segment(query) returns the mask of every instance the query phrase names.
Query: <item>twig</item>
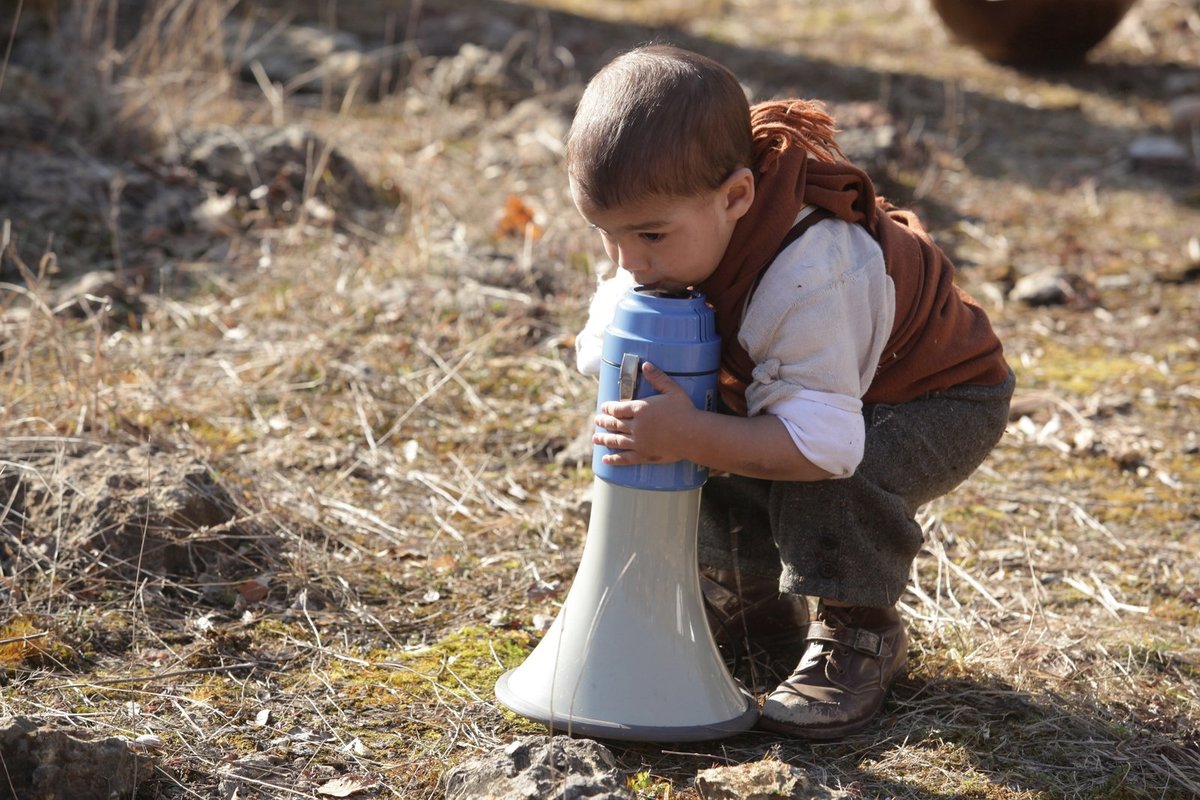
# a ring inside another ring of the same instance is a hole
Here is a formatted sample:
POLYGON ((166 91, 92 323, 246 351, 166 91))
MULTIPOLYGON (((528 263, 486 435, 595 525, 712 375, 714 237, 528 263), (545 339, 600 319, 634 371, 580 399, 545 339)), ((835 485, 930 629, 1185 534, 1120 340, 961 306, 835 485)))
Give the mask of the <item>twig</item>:
MULTIPOLYGON (((443 371, 441 377, 421 395, 413 403, 376 442, 381 445, 391 438, 402 427, 404 423, 447 383, 458 378, 458 373, 476 354, 483 342, 478 342, 473 346, 467 348, 455 364, 448 365, 439 358, 433 359, 443 371)), ((418 339, 418 346, 426 353, 433 352, 430 348, 418 339)))
POLYGON ((44 638, 49 636, 49 631, 30 634, 12 638, 0 639, 0 646, 10 644, 24 642, 44 638))
POLYGON ((1003 611, 1004 607, 980 582, 952 560, 945 556, 944 548, 939 548, 939 557, 945 557, 947 566, 956 574, 965 581, 996 609, 1003 611))
POLYGON ((1172 764, 1165 754, 1160 753, 1159 757, 1166 767, 1166 771, 1174 777, 1181 785, 1195 796, 1200 796, 1200 783, 1188 778, 1176 765, 1172 764))
POLYGON ((415 345, 441 369, 449 375, 463 390, 465 398, 479 412, 489 419, 495 419, 497 415, 479 396, 472 386, 460 376, 458 367, 452 369, 440 356, 435 350, 422 340, 418 339, 415 345))
POLYGON ((1121 541, 1102 523, 1090 514, 1077 503, 1064 497, 1060 499, 1072 512, 1073 518, 1079 523, 1105 535, 1113 545, 1123 552, 1127 549, 1127 545, 1121 541))
POLYGON ((442 668, 454 678, 476 701, 482 703, 487 702, 481 697, 459 676, 454 672, 447 661, 443 661, 442 668))
POLYGON ((357 381, 353 381, 350 386, 354 402, 354 410, 361 427, 370 452, 374 455, 377 453, 377 447, 373 432, 364 407, 362 397, 363 392, 357 381))
POLYGON ((67 689, 82 688, 133 683, 149 683, 166 679, 191 675, 217 673, 257 667, 258 663, 252 662, 244 662, 237 664, 204 668, 198 668, 160 673, 148 676, 140 676, 121 678, 114 678, 94 680, 81 683, 64 684, 47 688, 52 691, 67 689))
POLYGON ((479 517, 473 513, 461 501, 466 498, 467 493, 461 494, 457 499, 453 496, 448 488, 441 485, 438 477, 430 473, 414 470, 405 473, 405 478, 422 484, 449 503, 454 511, 475 522, 479 522, 479 517))
POLYGON ((3 61, 0 65, 0 90, 4 85, 7 70, 15 40, 16 34, 24 3, 24 0, 18 0, 9 39, 7 43, 3 61))
POLYGON ((452 452, 447 455, 463 475, 465 482, 476 490, 501 510, 507 513, 516 513, 519 509, 519 505, 514 502, 506 500, 488 489, 478 478, 485 468, 483 464, 473 474, 463 460, 452 452))
POLYGON ((181 783, 172 770, 166 769, 156 763, 153 768, 160 778, 171 781, 175 787, 185 792, 189 795, 196 798, 202 798, 204 797, 192 789, 181 783))
MULTIPOLYGON (((283 792, 289 795, 306 798, 312 798, 312 793, 305 791, 299 791, 292 789, 285 785, 274 783, 227 771, 224 774, 232 780, 242 782, 283 792)), ((291 781, 295 780, 295 776, 290 775, 288 776, 282 776, 280 780, 286 780, 291 781)))
POLYGON ((277 127, 282 127, 285 121, 284 104, 284 97, 280 87, 272 83, 269 77, 259 61, 255 58, 250 65, 250 70, 271 109, 273 122, 277 127))
MULTIPOLYGON (((438 525, 440 530, 442 530, 449 534, 452 538, 459 542, 463 542, 465 539, 462 533, 459 531, 438 513, 436 498, 429 497, 430 514, 438 525)), ((436 538, 430 540, 431 545, 436 538)))
POLYGON ((1063 582, 1098 602, 1101 606, 1115 617, 1119 618, 1119 611, 1142 614, 1149 614, 1149 607, 1131 605, 1118 600, 1094 572, 1090 572, 1089 577, 1093 583, 1094 587, 1080 579, 1067 575, 1062 578, 1063 582))
POLYGON ((355 525, 379 536, 394 545, 403 545, 406 538, 405 532, 389 524, 371 512, 348 503, 319 495, 315 495, 317 502, 324 507, 331 510, 343 522, 355 525))
POLYGON ((320 632, 308 610, 307 599, 307 588, 300 590, 296 602, 314 635, 314 639, 318 648, 322 650, 326 649, 322 642, 320 632))

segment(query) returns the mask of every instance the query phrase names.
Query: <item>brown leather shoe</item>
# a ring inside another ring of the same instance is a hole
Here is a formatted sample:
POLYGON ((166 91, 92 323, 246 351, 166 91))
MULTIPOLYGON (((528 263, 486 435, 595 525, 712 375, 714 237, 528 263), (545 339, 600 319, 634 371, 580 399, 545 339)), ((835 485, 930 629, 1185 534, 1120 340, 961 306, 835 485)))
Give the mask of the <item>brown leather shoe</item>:
POLYGON ((894 679, 906 663, 908 639, 903 623, 894 608, 834 607, 820 603, 816 620, 807 627, 808 647, 796 668, 764 701, 759 726, 771 731, 808 739, 829 739, 842 737, 865 727, 877 714, 894 679))
POLYGON ((808 604, 804 596, 780 593, 777 580, 738 574, 734 571, 701 566, 700 580, 708 614, 709 627, 718 646, 723 647, 734 644, 746 651, 750 643, 765 648, 802 645, 809 620, 808 604))

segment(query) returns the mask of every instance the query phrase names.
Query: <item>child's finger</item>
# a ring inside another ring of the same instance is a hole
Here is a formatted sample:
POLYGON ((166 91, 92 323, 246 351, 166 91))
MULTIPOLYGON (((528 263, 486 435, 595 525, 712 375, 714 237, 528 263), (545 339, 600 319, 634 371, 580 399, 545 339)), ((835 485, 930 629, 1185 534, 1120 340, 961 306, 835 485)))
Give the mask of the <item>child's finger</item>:
POLYGON ((593 444, 602 446, 612 450, 626 451, 632 445, 632 441, 626 436, 618 434, 607 434, 597 433, 593 435, 593 444))
POLYGON ((664 394, 672 390, 677 384, 668 374, 648 361, 643 364, 643 374, 654 389, 664 394))
POLYGON ((601 414, 594 417, 594 426, 612 432, 628 433, 628 427, 619 419, 610 415, 601 414))
POLYGON ((635 415, 636 411, 636 407, 634 403, 624 402, 608 402, 601 404, 600 413, 619 419, 632 419, 635 415))

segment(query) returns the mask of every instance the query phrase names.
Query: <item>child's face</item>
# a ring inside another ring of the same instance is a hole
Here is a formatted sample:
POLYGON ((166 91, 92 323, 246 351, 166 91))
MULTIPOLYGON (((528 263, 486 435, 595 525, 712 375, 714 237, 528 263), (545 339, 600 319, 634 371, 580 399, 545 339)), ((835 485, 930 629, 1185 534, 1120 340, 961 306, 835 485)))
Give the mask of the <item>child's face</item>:
POLYGON ((753 181, 749 170, 738 171, 719 188, 697 197, 652 197, 615 209, 601 209, 591 203, 571 184, 572 196, 581 215, 600 233, 607 255, 620 267, 630 272, 640 285, 667 290, 679 290, 697 285, 712 275, 724 255, 737 220, 746 213, 753 198, 753 181))

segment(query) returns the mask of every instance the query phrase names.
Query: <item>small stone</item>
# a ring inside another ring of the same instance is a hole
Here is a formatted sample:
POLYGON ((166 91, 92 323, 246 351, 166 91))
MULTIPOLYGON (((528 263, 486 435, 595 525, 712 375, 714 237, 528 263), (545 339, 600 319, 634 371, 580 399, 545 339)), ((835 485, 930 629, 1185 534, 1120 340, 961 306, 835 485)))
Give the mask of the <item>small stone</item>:
POLYGON ((224 800, 240 797, 252 796, 251 793, 258 794, 265 788, 285 788, 289 780, 286 767, 275 758, 265 753, 253 753, 223 765, 218 772, 218 794, 224 800))
POLYGON ((830 800, 847 796, 842 792, 833 790, 812 779, 806 771, 776 760, 769 759, 746 764, 701 770, 694 781, 702 800, 830 800))
POLYGON ((1021 302, 1031 306, 1066 305, 1074 293, 1069 278, 1064 272, 1056 268, 1047 268, 1020 278, 1009 292, 1009 300, 1016 302, 1021 302))
POLYGON ((500 749, 454 767, 445 776, 445 800, 539 800, 544 797, 565 800, 634 800, 623 772, 618 768, 611 751, 593 740, 571 738, 564 736, 534 736, 517 739, 500 749))
POLYGON ((1137 138, 1129 145, 1128 152, 1129 158, 1134 162, 1135 166, 1152 167, 1165 167, 1186 165, 1190 160, 1188 151, 1184 145, 1176 139, 1170 136, 1160 135, 1146 135, 1137 138))
POLYGON ((91 739, 86 732, 62 729, 24 717, 0 719, 0 747, 5 779, 0 785, 12 793, 3 795, 41 800, 108 800, 112 797, 129 797, 136 794, 138 786, 154 774, 151 759, 132 751, 127 740, 116 737, 91 739))

